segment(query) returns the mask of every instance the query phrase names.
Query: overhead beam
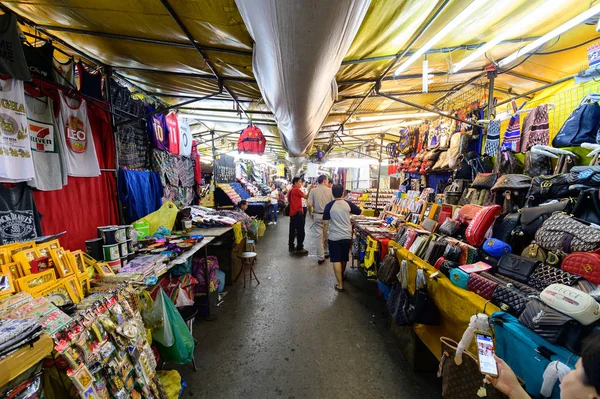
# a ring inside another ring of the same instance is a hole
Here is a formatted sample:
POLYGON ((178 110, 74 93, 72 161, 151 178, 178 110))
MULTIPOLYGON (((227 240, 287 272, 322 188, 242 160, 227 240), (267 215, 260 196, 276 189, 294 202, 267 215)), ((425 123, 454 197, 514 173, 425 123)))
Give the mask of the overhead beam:
MULTIPOLYGON (((137 42, 162 45, 173 47, 193 49, 196 48, 191 43, 179 42, 155 39, 102 32, 92 31, 61 26, 45 25, 36 25, 37 28, 42 29, 63 32, 113 39, 137 42)), ((209 46, 204 46, 197 43, 195 44, 204 51, 211 51, 223 53, 247 56, 252 56, 252 51, 240 50, 217 47, 209 46)))
POLYGON ((508 103, 517 98, 521 98, 535 93, 553 86, 562 83, 571 79, 574 79, 572 75, 560 79, 556 81, 548 83, 537 88, 521 94, 513 98, 505 100, 496 104, 496 107, 508 103))
POLYGON ((237 77, 228 77, 222 76, 218 77, 211 73, 201 74, 202 73, 183 72, 163 70, 152 69, 131 67, 123 66, 113 66, 113 68, 123 71, 127 71, 145 73, 154 74, 175 76, 193 78, 216 81, 220 80, 223 81, 241 82, 248 83, 256 83, 256 80, 251 78, 237 77))
MULTIPOLYGON (((338 86, 345 85, 357 84, 374 83, 382 81, 394 81, 399 80, 418 79, 422 79, 422 74, 405 74, 398 76, 392 76, 374 79, 373 78, 367 79, 358 79, 342 81, 337 82, 338 86)), ((474 69, 467 69, 454 73, 449 72, 451 71, 446 71, 432 72, 431 75, 436 76, 440 76, 457 75, 479 73, 485 70, 483 68, 478 68, 474 69)))

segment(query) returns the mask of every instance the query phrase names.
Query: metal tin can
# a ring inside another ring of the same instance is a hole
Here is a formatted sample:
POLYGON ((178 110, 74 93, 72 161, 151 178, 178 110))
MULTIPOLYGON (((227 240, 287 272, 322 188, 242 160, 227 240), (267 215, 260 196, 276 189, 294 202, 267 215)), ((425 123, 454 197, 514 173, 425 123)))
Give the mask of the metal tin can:
POLYGON ((119 249, 119 245, 118 244, 114 244, 112 245, 104 245, 103 248, 104 256, 104 260, 108 262, 113 261, 120 259, 119 249))
POLYGON ((116 237, 118 230, 117 228, 111 227, 112 228, 103 229, 101 233, 104 240, 104 244, 107 245, 113 245, 117 243, 117 239, 116 237))
POLYGON ((104 241, 103 238, 95 238, 85 241, 87 254, 96 260, 100 262, 103 258, 103 249, 102 249, 104 241))
POLYGON ((133 240, 127 240, 128 255, 129 254, 133 254, 135 252, 135 248, 134 245, 133 240))
POLYGON ((120 227, 117 227, 116 237, 116 241, 120 243, 122 243, 126 241, 127 240, 126 235, 126 231, 127 231, 126 227, 122 226, 118 226, 120 227))
POLYGON ((120 257, 122 258, 127 256, 128 254, 128 250, 127 243, 125 242, 119 244, 119 249, 120 257))

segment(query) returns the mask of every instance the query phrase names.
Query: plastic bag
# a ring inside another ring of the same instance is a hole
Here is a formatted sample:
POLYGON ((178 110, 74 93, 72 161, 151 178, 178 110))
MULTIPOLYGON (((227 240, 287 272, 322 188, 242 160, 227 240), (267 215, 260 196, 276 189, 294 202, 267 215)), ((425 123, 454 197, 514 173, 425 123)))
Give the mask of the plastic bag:
POLYGON ((242 227, 241 222, 238 222, 233 225, 234 238, 234 242, 235 244, 239 244, 243 239, 242 227))
POLYGON ((144 312, 142 315, 146 327, 152 328, 154 332, 153 336, 153 340, 158 342, 166 346, 172 346, 175 340, 171 323, 167 309, 166 302, 172 303, 171 302, 162 289, 160 289, 154 302, 151 309, 146 313, 146 317, 144 319, 144 312), (158 320, 162 320, 162 325, 158 329, 156 323, 158 320))
POLYGON ((193 338, 185 322, 174 305, 161 289, 156 300, 161 302, 165 310, 165 318, 163 328, 154 333, 154 340, 163 361, 184 364, 191 362, 194 354, 194 343, 193 338), (161 339, 168 333, 164 330, 169 330, 171 335, 174 337, 174 342, 170 345, 165 344, 161 339))
POLYGON ((147 291, 143 291, 140 298, 141 308, 141 313, 144 324, 147 329, 156 330, 163 327, 164 318, 164 314, 161 305, 158 301, 153 301, 150 295, 147 291))
POLYGON ((252 220, 252 221, 248 230, 248 234, 252 237, 257 237, 258 235, 258 231, 260 224, 261 223, 257 220, 252 220))
POLYGON ((178 291, 177 298, 175 303, 176 307, 192 306, 194 303, 193 299, 190 299, 187 293, 180 287, 179 286, 178 291))
POLYGON ((264 221, 261 220, 259 224, 258 231, 258 236, 260 237, 264 236, 264 234, 266 230, 266 226, 264 222, 264 221))
POLYGON ((174 203, 170 201, 165 201, 162 205, 158 210, 140 219, 133 223, 143 222, 147 222, 149 225, 149 235, 153 235, 161 225, 170 231, 172 230, 178 213, 178 209, 174 203))
POLYGON ((161 370, 157 372, 158 377, 164 388, 167 395, 168 399, 178 399, 182 387, 180 382, 182 381, 181 376, 178 371, 174 370, 170 370, 166 371, 165 370, 161 370))

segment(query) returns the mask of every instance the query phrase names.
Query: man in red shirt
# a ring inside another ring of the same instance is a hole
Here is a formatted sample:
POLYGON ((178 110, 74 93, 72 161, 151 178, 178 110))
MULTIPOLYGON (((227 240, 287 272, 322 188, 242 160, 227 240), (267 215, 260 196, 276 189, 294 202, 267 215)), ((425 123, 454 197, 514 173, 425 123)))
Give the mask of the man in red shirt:
POLYGON ((288 193, 290 223, 289 236, 289 252, 301 255, 307 255, 308 251, 304 249, 303 245, 305 236, 305 220, 303 210, 302 199, 308 199, 308 194, 304 194, 301 189, 303 183, 299 177, 294 177, 292 181, 292 188, 288 193), (295 247, 294 245, 295 238, 297 240, 297 244, 295 247))

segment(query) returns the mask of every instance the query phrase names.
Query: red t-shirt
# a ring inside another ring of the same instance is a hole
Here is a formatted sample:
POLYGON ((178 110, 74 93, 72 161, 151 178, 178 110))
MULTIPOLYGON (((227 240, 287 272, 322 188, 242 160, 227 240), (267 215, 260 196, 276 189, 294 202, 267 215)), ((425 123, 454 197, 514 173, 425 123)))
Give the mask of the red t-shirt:
POLYGON ((293 216, 298 213, 303 211, 302 203, 303 193, 299 188, 293 187, 290 191, 288 195, 290 210, 290 216, 293 216))

